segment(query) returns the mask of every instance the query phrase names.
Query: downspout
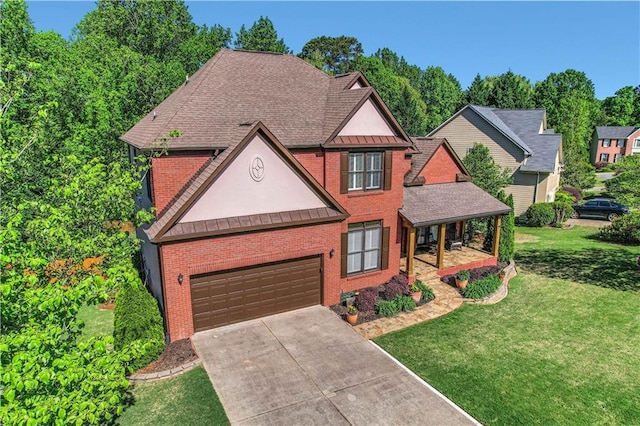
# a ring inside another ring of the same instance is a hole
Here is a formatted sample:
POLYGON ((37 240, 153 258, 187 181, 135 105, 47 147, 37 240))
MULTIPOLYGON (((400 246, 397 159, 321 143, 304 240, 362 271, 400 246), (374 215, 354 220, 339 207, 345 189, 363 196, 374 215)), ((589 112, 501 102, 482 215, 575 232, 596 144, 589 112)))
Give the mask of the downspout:
POLYGON ((539 182, 539 178, 540 174, 541 173, 537 172, 536 179, 536 184, 534 188, 534 192, 533 203, 535 204, 537 201, 537 197, 539 182))

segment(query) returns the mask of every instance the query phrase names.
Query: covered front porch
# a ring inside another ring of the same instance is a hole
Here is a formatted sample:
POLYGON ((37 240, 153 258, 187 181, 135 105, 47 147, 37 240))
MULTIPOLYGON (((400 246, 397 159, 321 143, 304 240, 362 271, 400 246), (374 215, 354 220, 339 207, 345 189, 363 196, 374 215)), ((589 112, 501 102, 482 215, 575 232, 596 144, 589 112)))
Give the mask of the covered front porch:
POLYGON ((467 269, 496 264, 498 255, 502 215, 509 213, 511 208, 469 182, 459 182, 450 184, 439 184, 410 187, 405 188, 404 205, 399 211, 402 222, 402 248, 403 258, 402 267, 410 279, 424 279, 434 275, 441 276, 454 273, 461 269, 467 269), (495 220, 491 251, 487 252, 471 247, 471 236, 465 232, 467 220, 494 216, 495 220))

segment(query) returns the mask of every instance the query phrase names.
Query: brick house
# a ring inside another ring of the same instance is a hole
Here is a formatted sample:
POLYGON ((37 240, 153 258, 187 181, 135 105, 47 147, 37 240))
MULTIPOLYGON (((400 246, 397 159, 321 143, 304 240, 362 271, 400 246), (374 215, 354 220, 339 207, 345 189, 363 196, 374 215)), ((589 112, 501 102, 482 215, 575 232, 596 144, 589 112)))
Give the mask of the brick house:
MULTIPOLYGON (((142 245, 142 263, 148 286, 160 303, 170 341, 185 338, 200 330, 315 304, 331 305, 339 302, 341 293, 383 283, 399 272, 402 252, 408 252, 408 241, 426 222, 404 203, 405 192, 432 183, 464 181, 464 169, 453 156, 447 163, 448 145, 441 144, 444 155, 436 148, 427 159, 408 136, 361 73, 329 76, 294 56, 270 53, 222 50, 121 138, 130 145, 130 159, 141 153, 162 152, 151 158, 151 167, 137 200, 139 207, 156 207, 155 222, 138 230, 142 245), (411 173, 420 164, 420 171, 411 173)), ((480 191, 491 206, 437 222, 460 223, 469 216, 507 214, 508 207, 480 191)))
POLYGON ((621 157, 640 153, 640 127, 634 126, 597 126, 593 134, 590 150, 590 154, 591 163, 595 165, 604 165, 617 162, 621 157))
POLYGON ((463 158, 476 142, 481 143, 488 148, 497 165, 512 170, 513 183, 506 188, 505 192, 514 196, 514 210, 517 215, 524 213, 531 204, 538 202, 549 202, 554 200, 555 192, 559 189, 560 177, 564 160, 562 148, 562 136, 547 128, 546 111, 542 109, 529 109, 507 110, 474 105, 467 105, 430 133, 429 137, 446 138, 459 157, 463 158))

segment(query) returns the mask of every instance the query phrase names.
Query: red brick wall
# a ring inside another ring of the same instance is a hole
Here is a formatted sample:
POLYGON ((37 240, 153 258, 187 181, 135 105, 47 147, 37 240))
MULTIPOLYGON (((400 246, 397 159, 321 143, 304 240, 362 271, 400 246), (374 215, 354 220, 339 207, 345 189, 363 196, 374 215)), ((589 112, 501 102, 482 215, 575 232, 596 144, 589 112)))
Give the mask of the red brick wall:
POLYGON ((608 163, 613 163, 615 159, 615 154, 622 154, 624 155, 626 148, 630 143, 628 140, 625 143, 625 147, 617 147, 617 139, 610 139, 610 147, 603 147, 602 144, 603 139, 599 139, 597 143, 595 161, 595 163, 601 163, 600 156, 604 153, 609 155, 608 163))
POLYGON ((159 213, 188 181, 201 166, 211 157, 212 153, 190 153, 186 154, 174 153, 170 153, 169 155, 153 158, 151 172, 153 192, 153 203, 159 213))
POLYGON ((463 172, 456 163, 444 145, 441 145, 432 156, 420 174, 420 176, 425 177, 425 184, 449 183, 456 182, 456 174, 463 172))
POLYGON ((321 151, 294 151, 293 154, 295 157, 302 165, 320 184, 324 186, 324 153, 321 151))
POLYGON ((631 155, 632 153, 633 144, 636 139, 640 138, 640 129, 639 129, 631 134, 630 134, 627 140, 627 141, 624 152, 625 156, 631 155))

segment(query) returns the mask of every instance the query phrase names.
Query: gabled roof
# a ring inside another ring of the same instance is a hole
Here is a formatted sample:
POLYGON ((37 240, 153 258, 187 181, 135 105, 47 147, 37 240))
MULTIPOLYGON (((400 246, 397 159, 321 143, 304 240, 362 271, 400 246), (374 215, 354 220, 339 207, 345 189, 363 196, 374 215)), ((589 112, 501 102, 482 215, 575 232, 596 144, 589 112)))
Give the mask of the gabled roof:
POLYGON ((332 140, 340 129, 365 101, 372 99, 407 146, 411 145, 408 137, 376 93, 359 72, 337 77, 329 76, 296 56, 264 52, 239 51, 222 49, 165 100, 120 138, 126 142, 141 149, 150 149, 156 146, 182 150, 227 148, 246 135, 246 125, 260 121, 275 134, 287 148, 319 146, 332 140), (349 90, 354 81, 366 83, 365 87, 349 90), (181 131, 180 137, 168 138, 169 133, 175 130, 181 131))
POLYGON ((304 225, 342 220, 349 216, 345 209, 323 188, 260 121, 247 130, 243 138, 206 163, 179 192, 169 204, 158 216, 155 222, 145 231, 153 243, 164 242, 232 233, 304 225), (185 223, 178 223, 179 220, 243 149, 257 134, 274 149, 298 174, 323 201, 327 204, 327 208, 316 208, 305 210, 260 214, 246 216, 207 220, 185 223))
POLYGON ((520 167, 520 171, 531 172, 541 172, 550 173, 554 171, 556 158, 561 147, 562 135, 554 133, 553 129, 546 129, 546 111, 542 109, 521 109, 507 110, 474 105, 469 104, 455 114, 436 129, 429 134, 433 134, 446 125, 466 109, 470 109, 491 125, 522 150, 527 158, 525 163, 520 167))
POLYGON ((602 139, 604 138, 615 139, 621 138, 622 139, 626 138, 639 129, 639 127, 631 126, 597 126, 596 129, 597 138, 602 139))
POLYGON ((511 208, 484 191, 471 182, 457 182, 418 186, 405 187, 403 197, 404 205, 399 211, 400 215, 408 221, 415 227, 429 226, 441 223, 449 223, 476 218, 506 214, 510 212, 511 208))
POLYGON ((446 138, 413 137, 412 140, 419 153, 413 154, 411 158, 411 168, 405 177, 404 182, 405 186, 420 185, 425 183, 420 181, 419 176, 423 169, 440 146, 444 146, 454 161, 465 175, 469 174, 466 168, 446 139, 446 138))

